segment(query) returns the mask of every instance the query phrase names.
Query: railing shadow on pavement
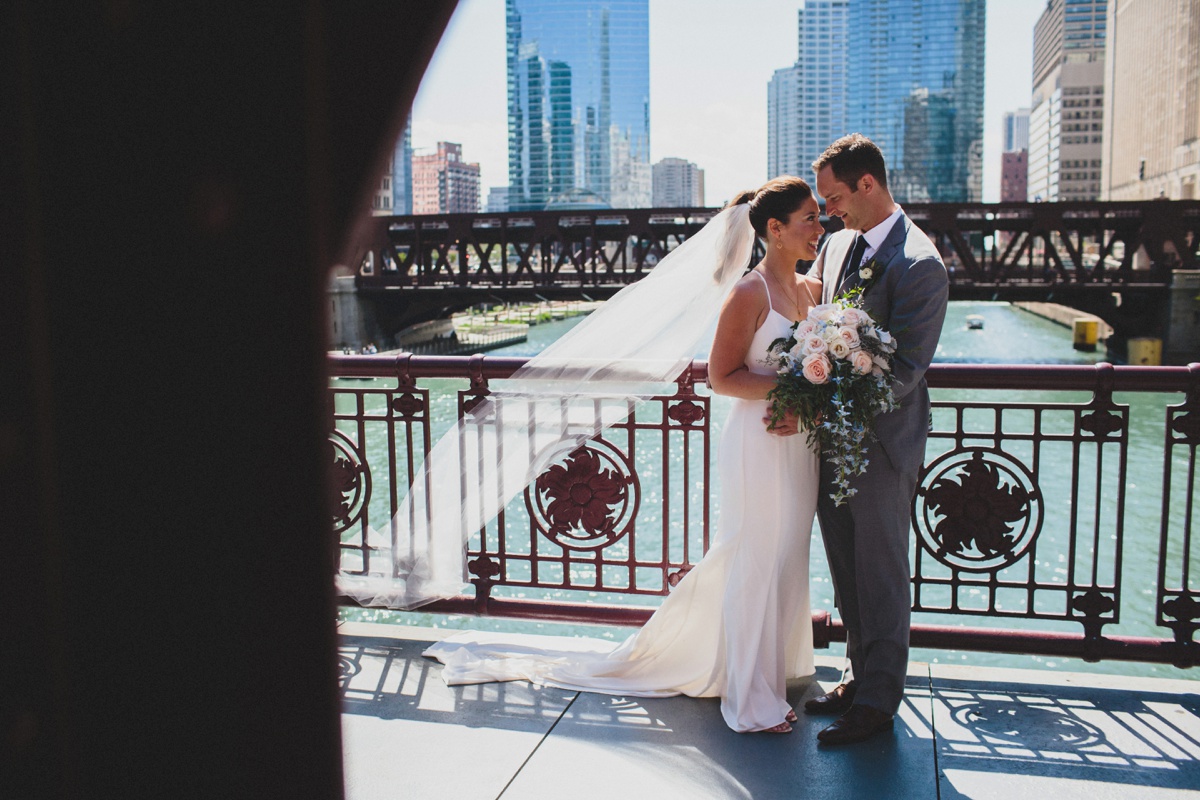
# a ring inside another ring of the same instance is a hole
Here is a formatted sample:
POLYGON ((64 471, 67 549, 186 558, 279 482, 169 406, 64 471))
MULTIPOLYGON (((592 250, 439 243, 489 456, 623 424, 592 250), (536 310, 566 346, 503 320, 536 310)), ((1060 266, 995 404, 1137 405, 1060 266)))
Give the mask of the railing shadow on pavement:
POLYGON ((1003 774, 1008 782, 1016 775, 1030 780, 1030 785, 1051 786, 1054 780, 1175 789, 1200 787, 1200 694, 1149 688, 1130 688, 1130 681, 1098 689, 1090 675, 1086 685, 1040 685, 971 680, 939 680, 935 676, 925 722, 935 730, 939 773, 943 779, 941 798, 978 796, 976 788, 1003 774))

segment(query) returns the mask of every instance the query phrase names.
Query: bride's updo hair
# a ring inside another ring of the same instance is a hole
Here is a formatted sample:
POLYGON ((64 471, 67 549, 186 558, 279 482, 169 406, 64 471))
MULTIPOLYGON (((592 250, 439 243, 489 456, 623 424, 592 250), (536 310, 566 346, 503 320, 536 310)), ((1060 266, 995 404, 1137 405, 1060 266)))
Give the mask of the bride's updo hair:
POLYGON ((756 190, 749 190, 741 192, 728 203, 727 208, 744 203, 750 205, 749 218, 755 233, 762 239, 767 239, 767 224, 770 219, 778 219, 782 222, 786 223, 790 214, 797 210, 803 203, 814 195, 808 183, 800 178, 786 175, 774 178, 756 190))

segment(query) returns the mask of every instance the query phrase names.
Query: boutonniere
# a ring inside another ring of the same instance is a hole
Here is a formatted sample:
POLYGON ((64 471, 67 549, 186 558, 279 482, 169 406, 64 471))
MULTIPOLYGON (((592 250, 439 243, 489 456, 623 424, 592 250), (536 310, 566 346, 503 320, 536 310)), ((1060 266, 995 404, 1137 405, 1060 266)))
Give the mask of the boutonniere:
POLYGON ((860 286, 864 292, 877 280, 883 271, 883 266, 876 259, 871 258, 859 267, 860 286))

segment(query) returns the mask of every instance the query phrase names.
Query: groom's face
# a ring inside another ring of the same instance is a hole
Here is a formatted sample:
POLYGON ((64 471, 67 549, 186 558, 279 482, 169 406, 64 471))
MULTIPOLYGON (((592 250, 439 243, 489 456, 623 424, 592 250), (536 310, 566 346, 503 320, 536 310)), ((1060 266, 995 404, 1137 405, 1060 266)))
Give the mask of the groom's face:
POLYGON ((851 191, 851 187, 836 178, 831 167, 827 165, 818 172, 816 179, 817 191, 826 200, 826 215, 840 218, 846 228, 861 231, 863 221, 868 217, 867 198, 864 193, 851 191))

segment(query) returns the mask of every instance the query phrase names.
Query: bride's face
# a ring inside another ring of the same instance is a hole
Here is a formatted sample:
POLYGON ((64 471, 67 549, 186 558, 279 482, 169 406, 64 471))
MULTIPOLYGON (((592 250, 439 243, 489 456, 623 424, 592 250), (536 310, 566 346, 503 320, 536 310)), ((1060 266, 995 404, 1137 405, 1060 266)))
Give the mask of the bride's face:
POLYGON ((810 197, 797 209, 790 214, 786 223, 774 220, 772 225, 779 224, 779 240, 785 248, 795 253, 798 260, 810 261, 816 259, 819 242, 824 232, 824 228, 820 221, 820 210, 815 198, 810 197))

